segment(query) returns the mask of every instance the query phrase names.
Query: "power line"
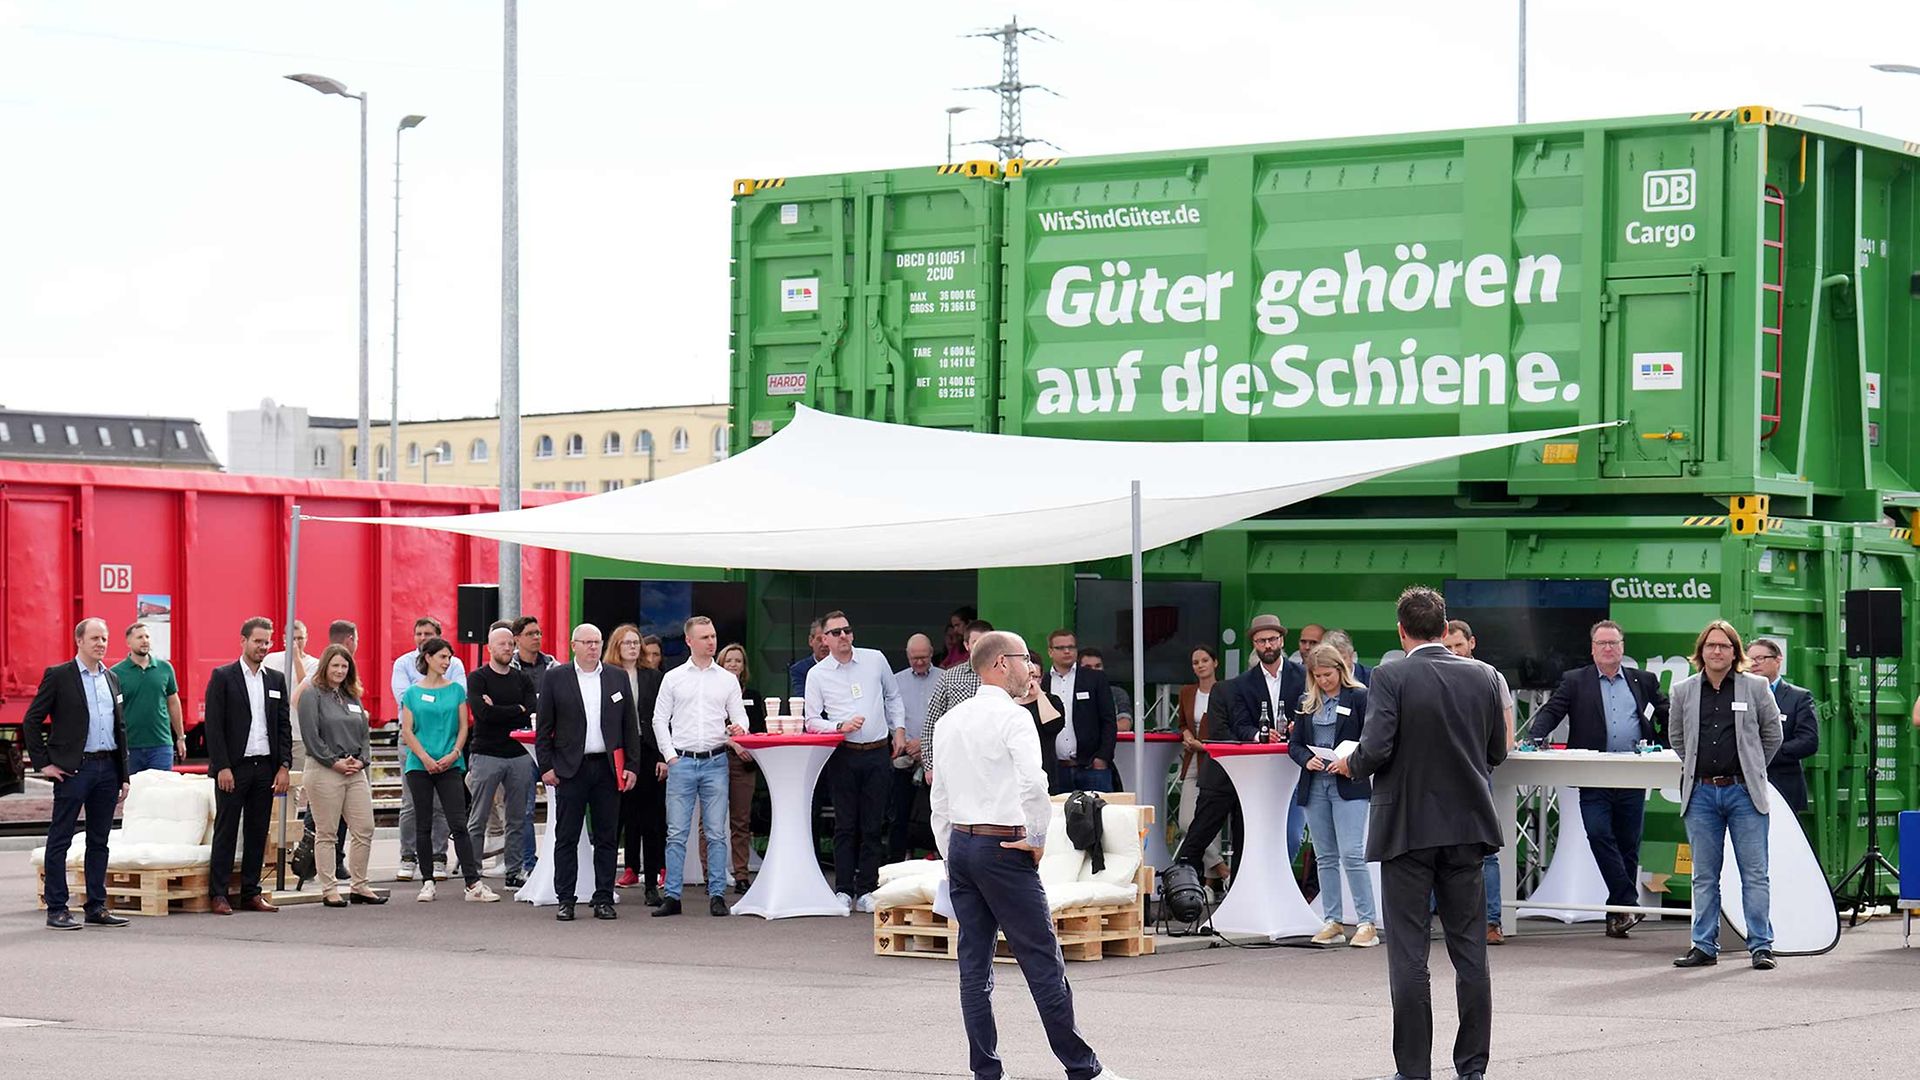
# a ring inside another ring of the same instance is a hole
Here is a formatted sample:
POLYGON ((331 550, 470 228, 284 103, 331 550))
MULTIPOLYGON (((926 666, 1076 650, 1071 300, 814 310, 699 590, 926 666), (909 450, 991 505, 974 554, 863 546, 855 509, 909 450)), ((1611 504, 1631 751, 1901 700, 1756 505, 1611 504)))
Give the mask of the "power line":
POLYGON ((1002 161, 1024 157, 1028 144, 1040 144, 1060 150, 1058 145, 1043 138, 1025 136, 1023 131, 1022 96, 1027 90, 1038 90, 1060 97, 1058 93, 1042 85, 1021 82, 1019 47, 1022 37, 1054 41, 1060 40, 1040 28, 1019 26, 1016 16, 1001 28, 988 28, 963 36, 977 38, 990 38, 1000 41, 1002 46, 1002 74, 998 84, 957 89, 992 92, 1000 98, 1000 130, 997 138, 989 140, 977 140, 978 144, 995 147, 1002 161))

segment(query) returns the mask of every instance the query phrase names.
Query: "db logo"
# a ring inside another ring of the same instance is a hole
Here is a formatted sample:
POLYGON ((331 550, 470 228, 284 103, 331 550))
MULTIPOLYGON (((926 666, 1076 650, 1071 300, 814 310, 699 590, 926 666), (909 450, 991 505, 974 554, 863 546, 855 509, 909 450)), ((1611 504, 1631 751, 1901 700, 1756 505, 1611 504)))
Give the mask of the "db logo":
POLYGON ((99 564, 99 588, 102 593, 131 593, 131 564, 99 564))
POLYGON ((1643 177, 1643 210, 1647 212, 1661 212, 1693 210, 1696 204, 1696 170, 1684 169, 1648 171, 1643 177))

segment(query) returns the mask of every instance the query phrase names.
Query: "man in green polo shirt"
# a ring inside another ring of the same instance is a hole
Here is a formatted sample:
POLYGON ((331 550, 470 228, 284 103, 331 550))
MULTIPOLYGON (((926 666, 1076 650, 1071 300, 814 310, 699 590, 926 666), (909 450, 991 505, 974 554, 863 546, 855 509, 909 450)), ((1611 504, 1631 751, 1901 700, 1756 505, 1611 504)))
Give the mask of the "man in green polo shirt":
POLYGON ((148 769, 172 770, 176 757, 186 757, 183 712, 174 670, 166 660, 152 656, 150 634, 145 624, 135 622, 124 633, 129 655, 111 669, 122 690, 126 722, 129 775, 148 769))

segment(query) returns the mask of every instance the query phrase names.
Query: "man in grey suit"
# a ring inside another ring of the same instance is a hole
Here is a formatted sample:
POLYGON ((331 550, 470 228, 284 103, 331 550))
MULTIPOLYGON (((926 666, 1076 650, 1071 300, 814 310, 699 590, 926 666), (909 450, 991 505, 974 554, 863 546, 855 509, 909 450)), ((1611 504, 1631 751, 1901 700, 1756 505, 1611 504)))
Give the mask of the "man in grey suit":
POLYGON ((1743 672, 1746 662, 1739 633, 1724 620, 1714 620, 1700 633, 1692 659, 1698 672, 1674 685, 1669 738, 1682 762, 1681 805, 1692 853, 1693 947, 1673 964, 1684 969, 1717 964, 1721 873, 1727 837, 1730 832, 1741 881, 1751 965, 1758 970, 1774 969, 1768 862, 1769 801, 1767 767, 1782 741, 1781 713, 1765 677, 1743 672))
POLYGON ((1412 1080, 1431 1076, 1432 1020, 1429 970, 1429 896, 1435 896, 1455 977, 1460 1022, 1452 1056, 1460 1080, 1483 1080, 1489 1056, 1492 1006, 1483 918, 1482 861, 1502 844, 1490 787, 1491 772, 1507 755, 1505 708, 1495 672, 1487 665, 1451 653, 1443 643, 1448 620, 1442 596, 1418 585, 1403 592, 1397 606, 1398 631, 1406 657, 1380 665, 1372 674, 1368 713, 1359 747, 1329 770, 1338 775, 1374 779, 1367 844, 1367 859, 1380 862, 1391 996, 1394 1010, 1393 1050, 1399 1079, 1412 1080))

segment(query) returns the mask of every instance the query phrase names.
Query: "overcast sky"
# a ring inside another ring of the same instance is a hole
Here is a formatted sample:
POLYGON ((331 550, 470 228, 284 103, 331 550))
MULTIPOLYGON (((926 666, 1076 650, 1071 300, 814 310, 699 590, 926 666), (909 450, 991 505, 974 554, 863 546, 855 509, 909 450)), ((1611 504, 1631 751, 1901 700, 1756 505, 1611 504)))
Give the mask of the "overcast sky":
MULTIPOLYGON (((401 417, 491 414, 498 396, 501 5, 485 0, 333 0, 325 5, 195 0, 0 0, 0 404, 15 408, 169 413, 200 418, 224 457, 225 412, 270 397, 332 415, 355 412, 357 104, 284 81, 284 73, 315 71, 370 93, 373 414, 385 417, 392 322, 393 127, 404 113, 429 117, 406 136, 401 417)), ((1508 123, 1515 117, 1515 0, 1388 2, 817 3, 524 0, 520 14, 522 404, 527 412, 726 400, 730 180, 939 163, 948 105, 974 104, 955 129, 960 140, 994 135, 993 99, 952 89, 998 80, 998 44, 960 36, 1017 14, 1060 38, 1025 48, 1023 75, 1066 96, 1028 95, 1026 129, 1075 155, 1508 123)), ((1920 140, 1920 77, 1873 73, 1871 62, 1920 63, 1920 3, 1849 0, 1822 3, 1533 0, 1530 14, 1529 119, 1562 121, 1764 103, 1797 110, 1808 101, 1865 106, 1869 129, 1920 140)))

